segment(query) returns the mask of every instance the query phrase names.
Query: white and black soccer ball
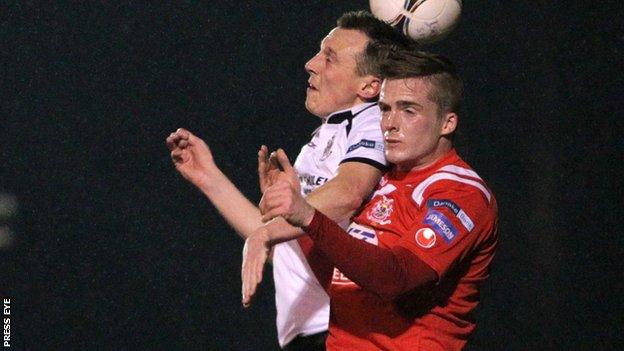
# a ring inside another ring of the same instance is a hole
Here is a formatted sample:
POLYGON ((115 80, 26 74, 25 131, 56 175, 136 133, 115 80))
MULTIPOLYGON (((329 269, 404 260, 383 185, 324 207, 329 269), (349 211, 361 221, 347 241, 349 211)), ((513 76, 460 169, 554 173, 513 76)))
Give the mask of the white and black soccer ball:
POLYGON ((411 38, 422 44, 432 43, 443 38, 451 32, 459 22, 462 8, 462 0, 370 0, 370 6, 372 14, 376 17, 395 27, 411 38))

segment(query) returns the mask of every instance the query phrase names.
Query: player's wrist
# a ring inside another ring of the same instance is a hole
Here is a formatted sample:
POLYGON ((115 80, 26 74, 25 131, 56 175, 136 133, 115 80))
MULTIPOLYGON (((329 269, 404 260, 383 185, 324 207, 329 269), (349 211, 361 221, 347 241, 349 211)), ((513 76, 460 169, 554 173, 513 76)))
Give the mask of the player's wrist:
POLYGON ((253 238, 254 237, 258 240, 264 243, 265 246, 269 247, 273 239, 271 235, 271 233, 266 226, 262 226, 258 228, 252 233, 253 238))
POLYGON ((223 188, 220 180, 225 176, 216 165, 213 167, 209 167, 205 169, 197 176, 193 182, 199 189, 206 193, 211 193, 215 191, 218 191, 223 188))
POLYGON ((316 209, 310 205, 308 204, 305 208, 304 214, 301 226, 302 227, 304 228, 310 226, 314 217, 316 213, 316 209))

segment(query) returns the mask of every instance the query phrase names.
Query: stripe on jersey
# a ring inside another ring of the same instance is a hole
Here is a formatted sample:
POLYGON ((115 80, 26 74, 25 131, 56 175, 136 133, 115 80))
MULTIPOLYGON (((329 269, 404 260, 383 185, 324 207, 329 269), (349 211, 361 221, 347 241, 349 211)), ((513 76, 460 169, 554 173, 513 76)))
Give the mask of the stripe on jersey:
POLYGON ((448 165, 439 169, 439 171, 454 173, 459 175, 468 176, 474 178, 481 179, 477 173, 469 169, 453 165, 448 165))
POLYGON ((346 120, 347 122, 346 127, 345 125, 346 131, 346 135, 348 136, 352 127, 352 120, 361 113, 377 105, 376 101, 375 103, 370 104, 354 114, 350 110, 338 113, 331 115, 327 118, 327 124, 340 124, 346 120))
POLYGON ((489 202, 491 198, 491 194, 487 190, 482 184, 476 181, 461 177, 457 175, 449 173, 435 173, 427 178, 416 187, 412 193, 412 197, 415 202, 420 206, 423 201, 423 195, 427 187, 433 183, 437 181, 444 180, 450 180, 459 182, 473 186, 479 189, 485 196, 489 202))
POLYGON ((361 157, 350 157, 352 158, 347 158, 340 161, 340 165, 341 164, 349 162, 358 162, 362 163, 367 164, 378 169, 383 172, 387 171, 390 167, 383 164, 372 159, 361 157))

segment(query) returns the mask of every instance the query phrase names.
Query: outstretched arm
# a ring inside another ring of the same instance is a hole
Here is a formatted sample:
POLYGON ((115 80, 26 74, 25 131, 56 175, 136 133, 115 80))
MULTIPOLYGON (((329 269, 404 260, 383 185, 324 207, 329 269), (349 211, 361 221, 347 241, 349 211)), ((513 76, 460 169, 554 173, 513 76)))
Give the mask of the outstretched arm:
POLYGON ((254 230, 263 225, 260 213, 257 207, 247 199, 217 166, 214 161, 212 154, 207 144, 201 139, 184 129, 180 128, 169 136, 166 141, 171 153, 172 160, 176 168, 181 174, 185 178, 194 185, 205 195, 240 236, 246 238, 252 234, 254 230))
MULTIPOLYGON (((181 127, 166 139, 176 169, 205 195, 241 237, 246 238, 258 231, 271 233, 269 240, 276 242, 288 240, 304 234, 302 230, 292 226, 282 219, 276 219, 265 227, 259 209, 247 199, 216 165, 208 145, 201 139, 181 127)), ((313 205, 335 220, 343 220, 350 217, 377 183, 382 173, 378 169, 362 163, 350 162, 340 166, 335 177, 311 193, 307 198, 313 205)), ((292 186, 298 188, 299 184, 296 173, 283 150, 279 150, 269 159, 267 147, 263 145, 258 152, 258 168, 261 191, 280 179, 288 180, 292 186), (288 171, 279 171, 280 166, 288 171)))

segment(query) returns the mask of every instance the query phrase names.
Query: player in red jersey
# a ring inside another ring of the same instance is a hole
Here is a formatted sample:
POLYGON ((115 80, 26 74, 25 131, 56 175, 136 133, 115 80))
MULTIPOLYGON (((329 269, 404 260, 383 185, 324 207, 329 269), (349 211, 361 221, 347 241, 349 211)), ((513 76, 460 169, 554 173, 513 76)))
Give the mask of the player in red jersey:
MULTIPOLYGON (((495 199, 481 178, 457 154, 453 146, 453 137, 458 121, 457 112, 462 93, 462 84, 452 64, 446 58, 422 52, 393 50, 381 73, 384 78, 379 104, 381 108, 386 157, 394 166, 381 180, 372 197, 346 231, 308 204, 299 194, 294 173, 284 154, 279 159, 285 173, 264 194, 260 207, 266 221, 281 216, 293 225, 302 227, 314 244, 308 258, 315 267, 320 280, 325 282, 331 298, 330 324, 327 350, 461 350, 475 328, 474 312, 479 300, 479 285, 489 276, 489 269, 497 244, 497 207, 495 199), (323 272, 323 261, 336 267, 332 275, 323 272)), ((247 303, 257 284, 257 264, 243 267, 243 298, 247 303)), ((254 252, 248 251, 245 259, 253 261, 254 252)), ((260 240, 281 240, 273 237, 260 240)))

